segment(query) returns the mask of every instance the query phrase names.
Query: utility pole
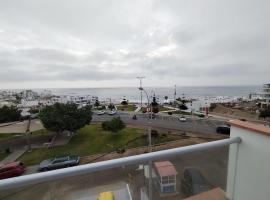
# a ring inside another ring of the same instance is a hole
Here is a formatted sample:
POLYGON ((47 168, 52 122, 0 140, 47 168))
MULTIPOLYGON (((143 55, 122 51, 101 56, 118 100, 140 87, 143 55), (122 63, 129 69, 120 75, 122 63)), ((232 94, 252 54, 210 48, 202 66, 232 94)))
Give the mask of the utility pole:
POLYGON ((143 93, 142 86, 142 80, 146 77, 142 76, 139 76, 135 78, 139 79, 140 83, 140 87, 139 88, 141 92, 141 108, 142 106, 142 91, 143 93))
POLYGON ((175 105, 176 97, 176 84, 174 87, 174 103, 175 105))

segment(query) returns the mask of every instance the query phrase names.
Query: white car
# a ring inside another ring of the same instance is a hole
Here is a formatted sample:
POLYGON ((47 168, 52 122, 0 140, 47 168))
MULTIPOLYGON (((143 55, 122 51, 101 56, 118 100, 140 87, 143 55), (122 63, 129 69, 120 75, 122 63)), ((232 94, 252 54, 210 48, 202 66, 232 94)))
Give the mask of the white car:
POLYGON ((116 110, 112 110, 107 113, 110 115, 115 115, 117 113, 116 110))
POLYGON ((186 117, 182 116, 180 118, 179 116, 179 121, 184 122, 186 122, 187 118, 186 120, 186 117))
POLYGON ((97 115, 102 115, 106 113, 106 111, 102 110, 100 111, 99 112, 98 110, 97 115))

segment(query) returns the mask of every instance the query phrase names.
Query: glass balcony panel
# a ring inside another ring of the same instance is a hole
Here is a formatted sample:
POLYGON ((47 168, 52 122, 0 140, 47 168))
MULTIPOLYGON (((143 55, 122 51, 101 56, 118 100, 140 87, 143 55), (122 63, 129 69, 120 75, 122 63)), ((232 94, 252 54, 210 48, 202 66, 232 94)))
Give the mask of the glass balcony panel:
MULTIPOLYGON (((117 200, 129 200, 131 195, 133 200, 148 200, 152 195, 152 200, 164 200, 184 199, 196 195, 202 194, 208 191, 221 191, 226 191, 228 164, 229 146, 226 146, 213 149, 184 154, 177 156, 163 158, 154 160, 120 167, 66 178, 43 183, 0 192, 0 199, 7 200, 28 200, 30 199, 51 200, 55 199, 60 200, 69 200, 73 199, 84 200, 97 200, 99 194, 103 192, 112 192, 117 200), (165 163, 161 168, 157 169, 157 163, 161 163, 165 163), (162 175, 166 178, 160 179, 162 175)), ((235 152, 230 151, 233 157, 235 152)))

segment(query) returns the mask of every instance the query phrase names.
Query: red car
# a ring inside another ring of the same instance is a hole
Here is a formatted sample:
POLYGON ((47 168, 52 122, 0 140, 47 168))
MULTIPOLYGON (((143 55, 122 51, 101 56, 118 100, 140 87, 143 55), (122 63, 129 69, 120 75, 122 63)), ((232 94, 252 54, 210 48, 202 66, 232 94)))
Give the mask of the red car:
POLYGON ((13 162, 5 164, 0 164, 0 179, 4 179, 13 177, 18 176, 24 173, 25 171, 25 167, 22 162, 18 161, 17 162, 13 162))

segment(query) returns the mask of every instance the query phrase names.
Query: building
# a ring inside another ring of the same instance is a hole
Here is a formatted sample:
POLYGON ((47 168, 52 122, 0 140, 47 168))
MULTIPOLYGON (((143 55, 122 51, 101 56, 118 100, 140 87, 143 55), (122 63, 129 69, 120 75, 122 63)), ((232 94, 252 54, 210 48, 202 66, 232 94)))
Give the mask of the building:
POLYGON ((270 108, 270 83, 266 84, 264 84, 263 87, 263 91, 262 98, 261 107, 264 108, 270 108))
POLYGON ((154 163, 154 167, 156 174, 156 182, 159 188, 161 193, 175 193, 176 191, 176 178, 177 172, 173 164, 169 161, 165 161, 161 162, 156 162, 154 163))
POLYGON ((231 126, 231 133, 230 137, 233 138, 237 137, 241 138, 241 142, 237 145, 231 145, 230 148, 228 165, 227 184, 227 198, 235 200, 252 200, 257 199, 264 200, 268 200, 270 196, 270 192, 269 188, 270 182, 270 174, 269 176, 270 162, 269 150, 270 144, 270 128, 263 125, 250 123, 251 122, 245 122, 238 120, 232 120, 228 122, 231 126))

